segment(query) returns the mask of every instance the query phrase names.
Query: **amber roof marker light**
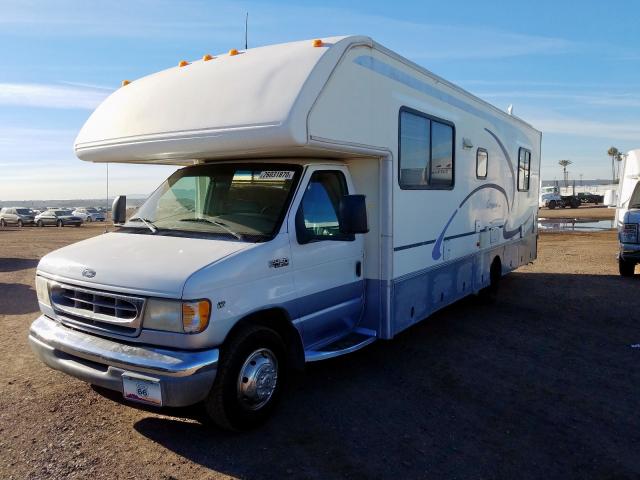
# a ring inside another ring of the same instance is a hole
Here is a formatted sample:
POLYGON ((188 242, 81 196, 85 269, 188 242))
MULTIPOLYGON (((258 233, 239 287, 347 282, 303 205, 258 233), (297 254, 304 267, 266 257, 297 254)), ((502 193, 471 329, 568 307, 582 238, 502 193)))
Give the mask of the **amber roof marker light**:
POLYGON ((190 65, 188 64, 190 63, 185 60, 181 60, 178 65, 180 67, 184 67, 188 65, 190 65))
POLYGON ((314 39, 312 43, 313 47, 321 47, 325 45, 321 39, 314 39))
POLYGON ((132 82, 128 80, 122 80, 121 85, 123 87, 128 85, 132 82))
POLYGON ((235 49, 230 49, 228 53, 229 55, 230 56, 234 56, 239 54, 238 50, 234 48, 235 49))
POLYGON ((213 56, 209 54, 205 54, 202 58, 202 60, 206 62, 207 61, 209 61, 213 59, 214 58, 213 56))

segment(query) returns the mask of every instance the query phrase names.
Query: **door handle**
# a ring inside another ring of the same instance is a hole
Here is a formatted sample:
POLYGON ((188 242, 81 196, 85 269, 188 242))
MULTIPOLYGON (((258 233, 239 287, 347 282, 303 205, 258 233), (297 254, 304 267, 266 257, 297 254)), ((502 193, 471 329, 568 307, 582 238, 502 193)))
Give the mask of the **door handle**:
POLYGON ((357 261, 355 267, 355 272, 357 277, 360 278, 362 274, 362 266, 361 261, 357 261))

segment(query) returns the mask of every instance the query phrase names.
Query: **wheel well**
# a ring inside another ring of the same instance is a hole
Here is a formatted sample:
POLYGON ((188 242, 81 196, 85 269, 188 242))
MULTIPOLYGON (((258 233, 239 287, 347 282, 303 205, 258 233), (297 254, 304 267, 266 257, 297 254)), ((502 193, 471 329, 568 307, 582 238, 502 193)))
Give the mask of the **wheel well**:
POLYGON ((304 350, 299 332, 293 325, 288 314, 284 309, 278 308, 272 308, 252 313, 236 323, 227 336, 225 343, 234 335, 246 325, 260 325, 271 329, 277 332, 281 337, 287 348, 289 364, 296 370, 303 370, 305 362, 304 350))
POLYGON ((490 279, 492 283, 497 280, 499 280, 502 275, 502 265, 501 260, 499 256, 495 256, 491 264, 490 271, 490 279))

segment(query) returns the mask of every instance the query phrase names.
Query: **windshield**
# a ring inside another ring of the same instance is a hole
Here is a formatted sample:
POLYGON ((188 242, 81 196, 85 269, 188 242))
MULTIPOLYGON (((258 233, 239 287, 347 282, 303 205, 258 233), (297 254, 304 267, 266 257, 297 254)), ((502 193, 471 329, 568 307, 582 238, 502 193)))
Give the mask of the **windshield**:
POLYGON ((70 211, 62 210, 56 210, 55 213, 55 215, 60 216, 66 216, 71 215, 71 213, 70 211))
POLYGON ((27 215, 31 213, 29 209, 19 208, 20 209, 16 209, 16 212, 21 215, 27 215))
POLYGON ((94 208, 86 208, 85 211, 91 213, 97 213, 97 210, 94 208))
POLYGON ((250 241, 266 240, 276 234, 284 216, 302 167, 294 165, 268 164, 225 165, 201 165, 182 169, 176 172, 157 189, 124 226, 148 233, 167 234, 178 232, 221 236, 250 241))

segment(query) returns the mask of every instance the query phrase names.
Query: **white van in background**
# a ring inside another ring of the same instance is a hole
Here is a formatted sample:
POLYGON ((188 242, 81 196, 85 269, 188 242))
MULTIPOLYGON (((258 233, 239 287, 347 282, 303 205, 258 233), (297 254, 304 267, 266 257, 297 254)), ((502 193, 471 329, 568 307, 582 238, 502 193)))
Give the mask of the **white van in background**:
POLYGON ((634 276, 635 264, 640 263, 640 240, 639 236, 640 222, 640 149, 629 151, 622 164, 618 190, 616 219, 619 235, 619 248, 618 259, 620 276, 634 276))
POLYGON ((47 365, 89 382, 122 392, 125 398, 154 405, 181 406, 202 402, 217 425, 234 430, 252 427, 268 416, 280 395, 287 369, 355 351, 379 339, 387 340, 452 302, 471 294, 495 295, 501 276, 536 258, 541 133, 524 122, 494 107, 362 35, 268 46, 205 58, 138 79, 116 91, 91 115, 76 140, 76 154, 86 161, 185 165, 165 181, 127 222, 123 196, 114 202, 114 219, 120 229, 62 248, 43 257, 37 269, 36 285, 42 314, 32 325, 29 338, 33 349, 47 365))

